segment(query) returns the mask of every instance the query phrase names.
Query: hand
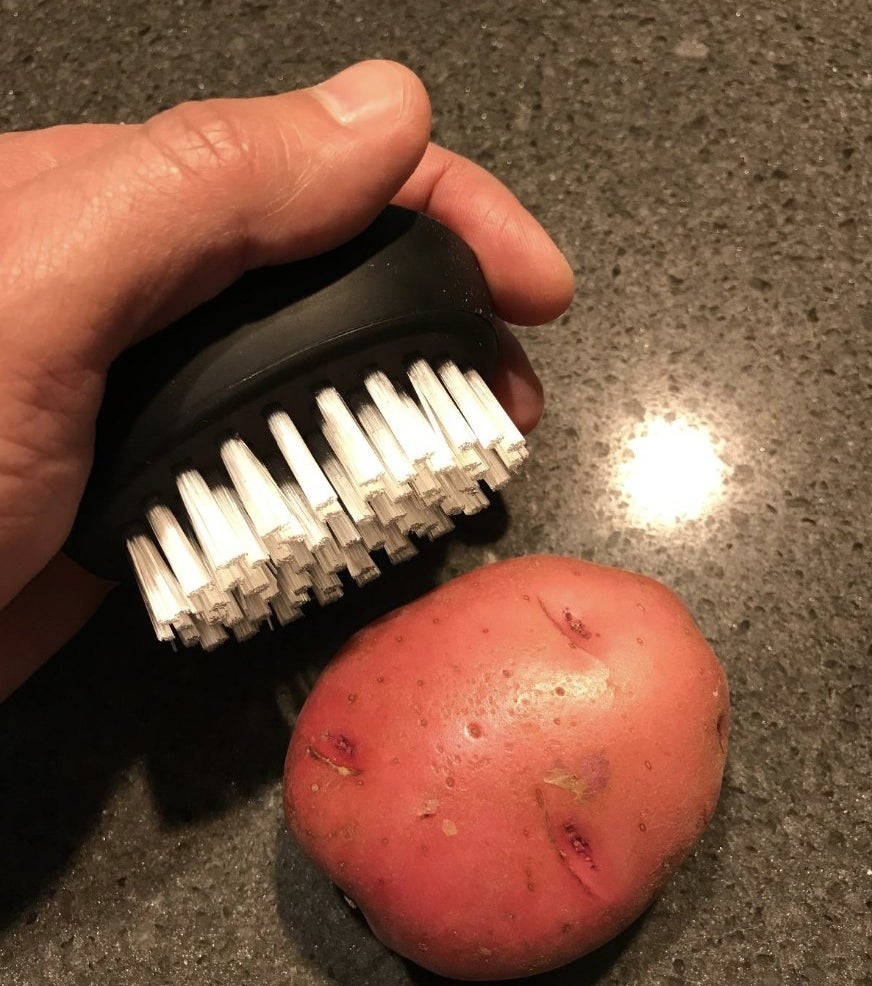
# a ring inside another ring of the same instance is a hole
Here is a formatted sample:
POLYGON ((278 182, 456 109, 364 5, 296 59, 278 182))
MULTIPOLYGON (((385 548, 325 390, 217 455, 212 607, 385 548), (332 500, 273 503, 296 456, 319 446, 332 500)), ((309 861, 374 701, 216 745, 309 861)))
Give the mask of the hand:
MULTIPOLYGON (((369 62, 354 66, 315 88, 269 97, 184 104, 136 126, 86 125, 0 135, 0 656, 0 698, 4 697, 79 628, 98 606, 109 587, 59 553, 72 524, 91 463, 95 421, 109 364, 127 345, 161 328, 232 283, 247 269, 317 254, 357 234, 391 201, 428 213, 457 231, 476 251, 501 317, 519 324, 539 324, 560 314, 572 298, 572 275, 569 266, 539 225, 499 181, 467 160, 429 143, 429 103, 419 79, 395 63, 369 62)), ((494 391, 523 430, 535 426, 542 409, 542 389, 516 341, 506 338, 494 391)))

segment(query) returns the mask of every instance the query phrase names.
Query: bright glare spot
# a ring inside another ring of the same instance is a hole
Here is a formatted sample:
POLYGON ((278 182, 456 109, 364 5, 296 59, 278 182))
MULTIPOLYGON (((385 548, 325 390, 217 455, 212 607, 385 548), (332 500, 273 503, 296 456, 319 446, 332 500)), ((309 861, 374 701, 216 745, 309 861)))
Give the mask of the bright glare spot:
POLYGON ((655 419, 647 424, 641 433, 627 443, 633 456, 621 466, 619 477, 620 487, 634 515, 642 522, 668 524, 701 516, 722 493, 725 465, 716 453, 713 441, 707 429, 693 425, 682 419, 673 420, 655 419))

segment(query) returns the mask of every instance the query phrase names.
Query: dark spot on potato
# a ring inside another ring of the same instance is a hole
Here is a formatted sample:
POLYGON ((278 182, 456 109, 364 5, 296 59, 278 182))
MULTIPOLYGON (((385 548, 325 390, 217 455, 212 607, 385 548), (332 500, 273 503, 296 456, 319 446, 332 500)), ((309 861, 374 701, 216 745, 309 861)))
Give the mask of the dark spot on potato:
POLYGON ((488 634, 490 631, 490 629, 486 627, 485 627, 481 629, 482 634, 488 634))
POLYGON ((447 787, 451 788, 455 786, 455 781, 453 777, 449 776, 445 778, 445 783, 447 787))
POLYGON ((598 868, 594 860, 589 841, 580 834, 572 823, 564 823, 563 830, 570 846, 575 853, 583 858, 588 864, 593 871, 598 868))
POLYGON ((716 723, 716 729, 720 748, 722 753, 726 755, 727 749, 728 736, 729 728, 729 722, 727 714, 722 712, 719 716, 716 723))
POLYGON ((382 837, 380 841, 383 846, 389 845, 389 841, 388 837, 382 837))
POLYGON ((636 604, 636 608, 640 610, 641 612, 645 612, 646 608, 642 603, 638 602, 636 604))
POLYGON ((580 618, 575 617, 570 610, 567 608, 563 610, 563 618, 570 630, 576 633, 584 639, 589 639, 592 635, 590 631, 580 618))
POLYGON ((439 805, 439 801, 434 798, 425 801, 418 812, 418 817, 423 819, 433 817, 438 809, 439 805))
POLYGON ((564 696, 566 693, 565 688, 561 686, 557 686, 554 690, 554 693, 559 696, 564 696))
POLYGON ((545 803, 544 798, 543 792, 537 787, 535 790, 535 796, 536 802, 540 810, 544 810, 545 803))
POLYGON ((433 624, 437 625, 441 623, 441 618, 437 617, 433 617, 432 620, 433 624))
POLYGON ((508 678, 512 676, 512 671, 509 669, 503 669, 502 673, 504 677, 508 678))
POLYGON ((338 762, 326 756, 312 746, 307 746, 307 753, 310 757, 332 769, 342 776, 353 776, 362 773, 359 769, 338 762))
POLYGON ((645 760, 644 765, 648 771, 652 770, 652 764, 650 760, 645 760))
POLYGON ((334 745, 338 752, 351 756, 353 756, 354 752, 354 746, 350 740, 344 735, 341 734, 334 739, 334 745))
POLYGON ((402 635, 396 635, 394 639, 395 639, 395 642, 400 643, 402 643, 404 639, 402 635))
POLYGON ((423 727, 427 727, 428 722, 426 718, 422 717, 418 721, 419 726, 423 727))
POLYGON ((529 594, 523 594, 521 598, 525 601, 530 601, 530 597, 529 594))
POLYGON ((476 739, 482 737, 482 727, 476 722, 472 722, 467 725, 467 732, 470 737, 476 739))
POLYGON ((636 636, 636 643, 640 645, 644 645, 644 641, 642 637, 638 636, 637 638, 636 636))
POLYGON ((383 675, 377 675, 375 681, 380 684, 385 682, 383 681, 385 680, 383 675))
POLYGON ((573 925, 570 923, 564 923, 562 926, 561 931, 563 934, 567 934, 572 931, 573 925))
POLYGON ((419 687, 423 687, 425 683, 423 679, 418 679, 415 684, 419 687))
POLYGON ((528 891, 533 892, 535 889, 534 884, 531 882, 527 882, 527 887, 528 891))
POLYGON ((356 701, 357 697, 356 693, 349 693, 347 696, 347 700, 349 703, 353 703, 356 701))
POLYGON ((554 725, 561 725, 561 721, 560 717, 556 717, 552 719, 554 725))
POLYGON ((645 823, 644 822, 640 822, 638 826, 639 830, 643 833, 647 831, 647 827, 645 823))

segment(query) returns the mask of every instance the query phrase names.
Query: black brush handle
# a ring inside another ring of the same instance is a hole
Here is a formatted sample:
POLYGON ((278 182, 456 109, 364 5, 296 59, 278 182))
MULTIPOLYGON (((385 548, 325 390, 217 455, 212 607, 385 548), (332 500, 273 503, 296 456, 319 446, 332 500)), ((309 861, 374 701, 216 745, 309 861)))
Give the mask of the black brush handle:
POLYGON ((455 234, 426 216, 391 206, 357 238, 330 252, 304 261, 252 271, 214 299, 166 329, 127 350, 112 366, 98 422, 94 465, 66 551, 93 573, 116 579, 128 577, 128 564, 122 548, 125 529, 142 518, 144 505, 155 496, 172 505, 176 499, 174 474, 187 465, 208 471, 219 463, 218 447, 227 434, 238 433, 262 458, 276 454, 263 413, 275 403, 284 407, 304 434, 314 425, 314 393, 328 383, 345 393, 360 387, 366 370, 378 367, 393 376, 402 375, 405 363, 414 356, 450 357, 489 376, 497 359, 497 323, 485 281, 472 250, 455 234))

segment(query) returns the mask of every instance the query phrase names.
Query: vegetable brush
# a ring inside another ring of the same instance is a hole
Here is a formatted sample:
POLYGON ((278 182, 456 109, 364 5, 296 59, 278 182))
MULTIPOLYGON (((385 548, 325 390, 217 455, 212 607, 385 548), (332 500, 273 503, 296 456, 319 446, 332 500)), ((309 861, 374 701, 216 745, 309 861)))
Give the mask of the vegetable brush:
POLYGON ((391 206, 361 235, 333 251, 308 260, 249 272, 222 294, 168 328, 131 348, 113 364, 98 421, 95 462, 66 550, 93 573, 116 580, 135 578, 158 639, 211 650, 229 638, 249 639, 262 625, 295 621, 312 599, 322 605, 341 597, 345 586, 366 584, 380 573, 379 565, 404 561, 416 553, 415 541, 446 535, 456 514, 475 514, 489 503, 482 487, 499 490, 527 458, 525 441, 486 384, 497 360, 497 322, 482 273, 470 248, 452 232, 422 214, 391 206))

